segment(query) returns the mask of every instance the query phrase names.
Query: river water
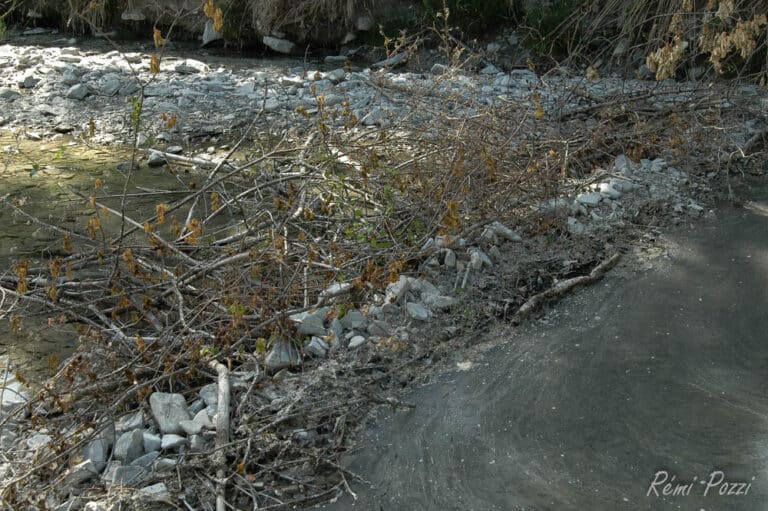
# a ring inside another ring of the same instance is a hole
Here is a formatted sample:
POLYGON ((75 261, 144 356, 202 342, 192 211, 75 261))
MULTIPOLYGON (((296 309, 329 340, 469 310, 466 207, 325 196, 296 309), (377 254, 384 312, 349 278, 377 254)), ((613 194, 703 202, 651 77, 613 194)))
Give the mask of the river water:
MULTIPOLYGON (((94 213, 94 208, 75 193, 98 196, 103 204, 118 209, 127 173, 118 169, 118 164, 131 158, 126 148, 93 146, 61 136, 54 140, 34 141, 25 136, 15 137, 3 131, 0 138, 0 187, 3 196, 29 215, 48 223, 84 232, 87 221, 94 213), (95 190, 96 179, 104 183, 95 190)), ((34 373, 46 373, 50 355, 62 359, 74 350, 77 335, 69 325, 49 324, 51 312, 23 306, 10 314, 9 307, 14 298, 6 296, 0 307, 0 355, 8 353, 16 365, 34 373), (12 334, 9 320, 12 314, 23 316, 19 332, 12 334)), ((0 269, 9 273, 13 265, 22 259, 29 259, 33 265, 42 264, 55 255, 65 256, 62 236, 4 204, 0 208, 0 269)), ((143 166, 134 173, 127 188, 126 210, 129 216, 142 218, 151 214, 156 204, 170 201, 181 190, 186 190, 195 176, 183 172, 171 174, 166 167, 156 170, 143 166)), ((119 218, 100 214, 106 232, 118 232, 119 218)))

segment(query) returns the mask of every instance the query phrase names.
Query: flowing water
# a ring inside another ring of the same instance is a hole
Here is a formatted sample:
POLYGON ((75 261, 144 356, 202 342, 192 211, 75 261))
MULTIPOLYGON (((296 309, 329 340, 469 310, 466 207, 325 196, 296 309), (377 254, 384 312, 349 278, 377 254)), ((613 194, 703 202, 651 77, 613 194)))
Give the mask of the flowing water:
MULTIPOLYGON (((0 132, 0 194, 29 216, 0 203, 0 271, 9 272, 14 264, 28 258, 34 266, 55 255, 65 255, 62 235, 34 221, 31 217, 53 225, 58 225, 84 232, 87 221, 94 213, 94 209, 77 192, 86 196, 97 195, 104 205, 119 209, 127 172, 118 170, 118 164, 131 158, 125 148, 89 146, 83 142, 61 137, 54 141, 33 141, 23 136, 14 138, 6 132, 0 132), (102 183, 96 192, 97 179, 102 183)), ((78 336, 69 325, 49 324, 50 312, 32 308, 18 309, 15 313, 24 316, 18 334, 11 333, 9 307, 14 298, 8 295, 0 298, 0 354, 9 353, 15 364, 33 372, 45 372, 51 354, 61 359, 73 350, 78 336)), ((127 186, 126 211, 129 216, 139 218, 151 215, 156 204, 170 201, 180 191, 187 190, 196 176, 182 172, 173 174, 165 167, 155 171, 144 166, 134 172, 127 186)), ((106 232, 118 233, 120 222, 118 217, 102 214, 101 218, 106 232)))

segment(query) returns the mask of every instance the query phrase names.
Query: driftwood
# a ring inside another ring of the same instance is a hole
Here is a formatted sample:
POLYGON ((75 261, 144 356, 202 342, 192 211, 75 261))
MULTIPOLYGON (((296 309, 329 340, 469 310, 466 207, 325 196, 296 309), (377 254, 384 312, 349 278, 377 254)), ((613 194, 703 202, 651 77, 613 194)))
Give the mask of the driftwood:
POLYGON ((617 263, 620 258, 620 254, 616 253, 601 263, 592 270, 589 275, 576 277, 559 282, 554 286, 544 291, 533 296, 522 305, 515 314, 512 320, 514 323, 518 323, 549 300, 560 297, 575 288, 582 285, 592 284, 598 280, 617 263))
POLYGON ((230 396, 229 373, 228 368, 220 362, 214 360, 210 362, 209 366, 217 371, 218 377, 218 398, 216 422, 216 448, 215 452, 216 478, 217 487, 216 490, 216 511, 226 511, 227 507, 226 500, 226 452, 224 448, 229 442, 229 430, 230 396))

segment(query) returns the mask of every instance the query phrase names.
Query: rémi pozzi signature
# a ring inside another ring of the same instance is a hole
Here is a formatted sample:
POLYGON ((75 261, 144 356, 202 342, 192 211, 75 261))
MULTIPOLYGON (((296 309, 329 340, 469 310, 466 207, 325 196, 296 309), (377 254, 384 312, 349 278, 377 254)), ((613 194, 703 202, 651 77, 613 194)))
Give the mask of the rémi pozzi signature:
POLYGON ((672 474, 665 470, 660 470, 655 473, 645 495, 658 497, 669 496, 689 496, 693 491, 695 495, 700 491, 703 496, 713 495, 728 496, 744 496, 748 494, 755 477, 752 477, 750 482, 737 481, 727 481, 724 472, 719 470, 712 471, 707 477, 700 479, 696 476, 690 481, 685 482, 678 480, 676 475, 672 474), (694 490, 699 484, 700 490, 694 490))

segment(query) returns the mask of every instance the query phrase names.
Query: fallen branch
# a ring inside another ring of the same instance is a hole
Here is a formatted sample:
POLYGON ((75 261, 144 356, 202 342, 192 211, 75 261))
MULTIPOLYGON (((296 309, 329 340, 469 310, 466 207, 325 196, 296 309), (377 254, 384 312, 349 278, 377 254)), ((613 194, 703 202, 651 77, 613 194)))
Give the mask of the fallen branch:
POLYGON ((230 398, 229 375, 227 367, 221 363, 215 360, 210 362, 209 366, 217 371, 218 377, 218 400, 216 422, 216 443, 215 458, 214 462, 216 466, 216 511, 226 511, 227 507, 226 498, 226 479, 225 475, 226 453, 223 447, 229 443, 229 418, 230 398))
POLYGON ((520 307, 512 319, 513 323, 518 323, 524 318, 548 301, 562 296, 576 287, 593 283, 600 279, 609 270, 617 263, 620 258, 620 254, 616 253, 593 269, 589 275, 576 277, 559 282, 554 286, 540 293, 533 296, 520 307))

